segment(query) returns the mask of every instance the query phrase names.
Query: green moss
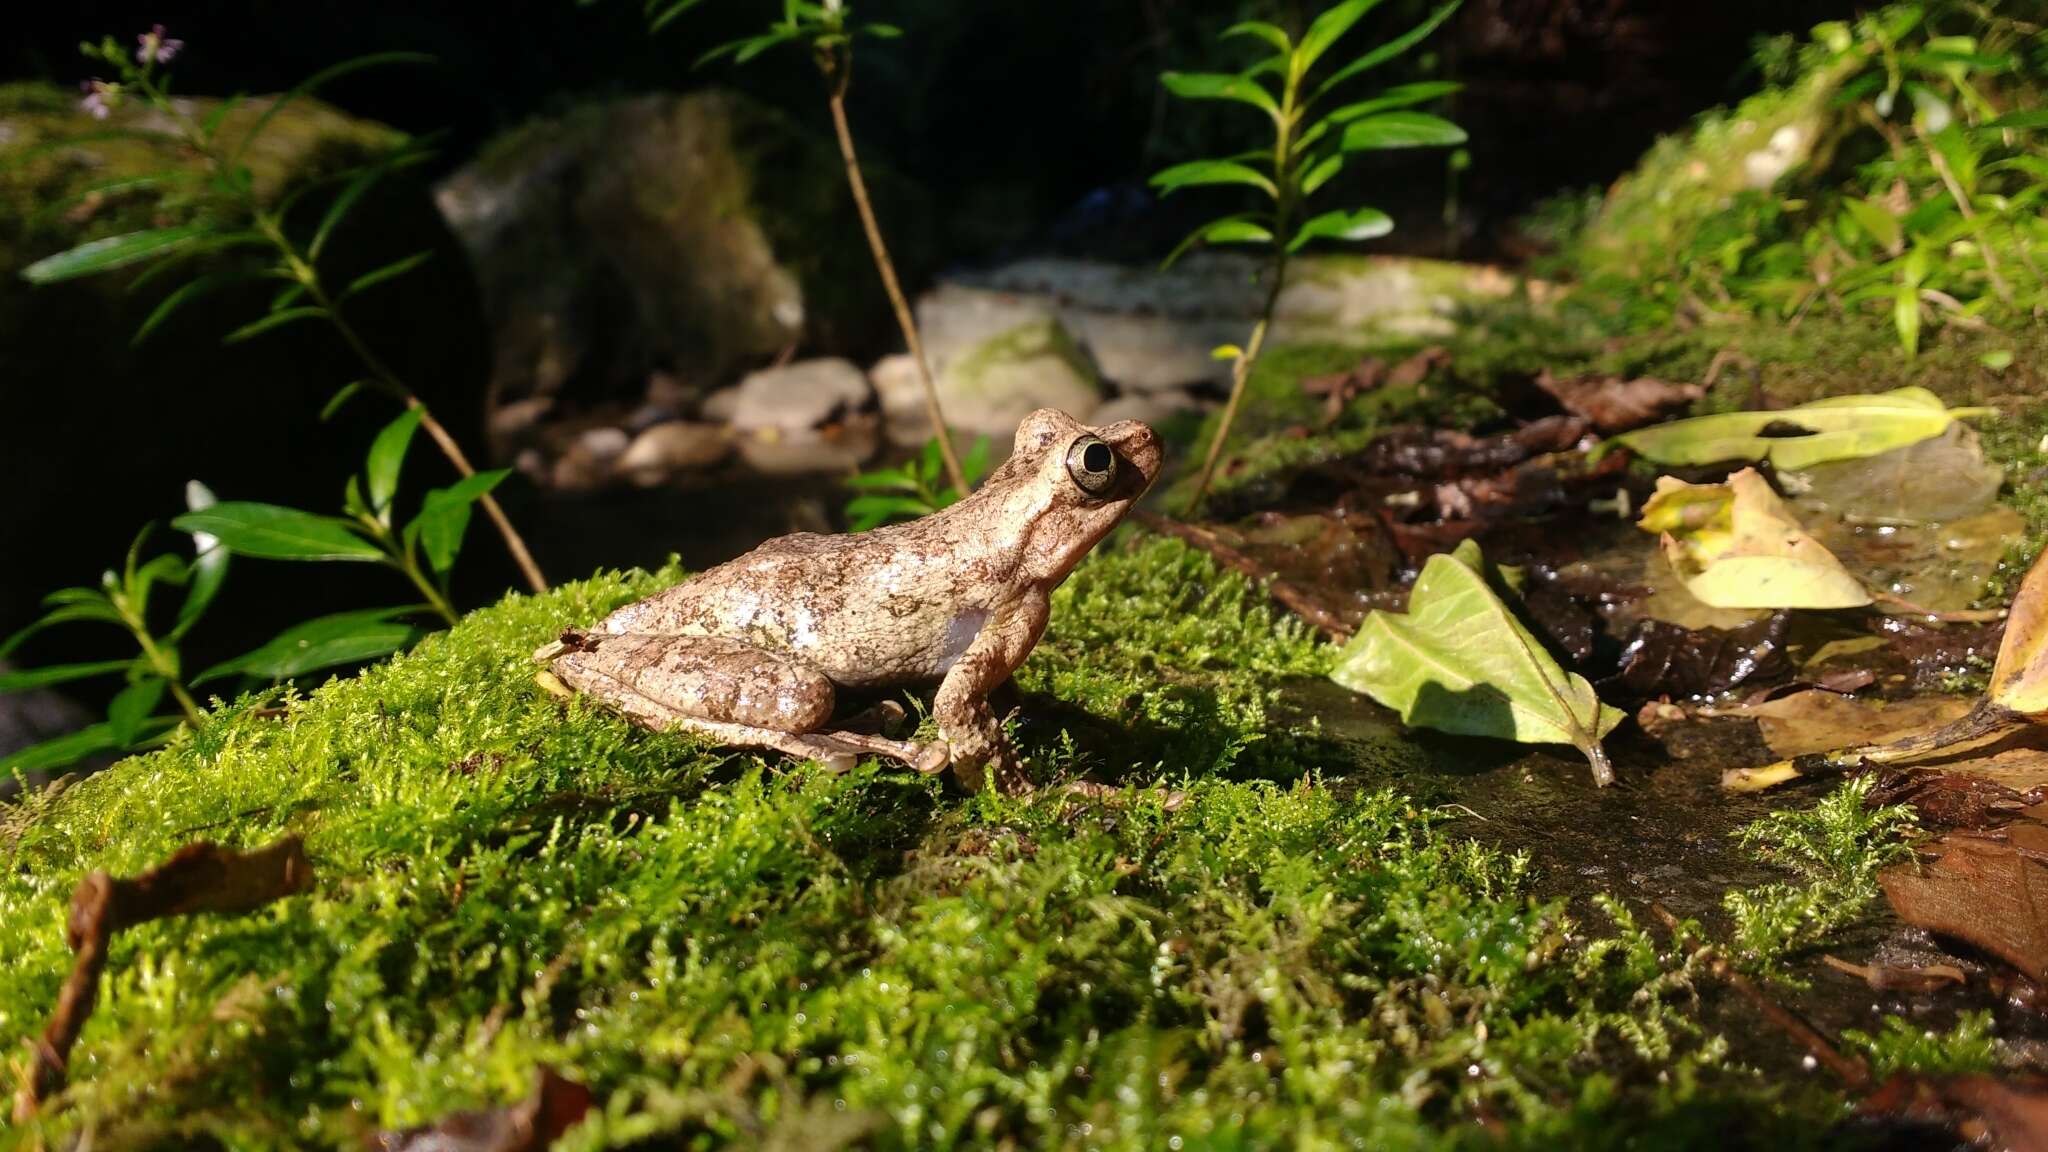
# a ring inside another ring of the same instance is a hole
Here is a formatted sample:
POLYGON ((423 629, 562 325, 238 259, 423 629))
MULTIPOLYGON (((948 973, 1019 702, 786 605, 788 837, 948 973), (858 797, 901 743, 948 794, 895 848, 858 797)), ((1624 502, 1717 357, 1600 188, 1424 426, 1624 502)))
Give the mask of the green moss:
POLYGON ((1963 1012, 1954 1027, 1946 1032, 1920 1027, 1893 1015, 1883 1018, 1880 1030, 1874 1035, 1853 1029, 1842 1032, 1844 1050, 1861 1055, 1869 1062, 1873 1075, 1880 1079, 1899 1073, 1930 1075, 1956 1075, 1988 1073, 1998 1070, 1999 1060, 1992 1015, 1989 1011, 1963 1012))
POLYGON ((1527 892, 1530 862, 1443 834, 1432 811, 1351 780, 1339 749, 1272 721, 1272 690, 1286 677, 1321 673, 1329 652, 1245 585, 1174 542, 1113 543, 1057 592, 1051 631, 1020 675, 1027 719, 1018 731, 1043 781, 1084 769, 1113 782, 1178 781, 1186 803, 1134 790, 1120 804, 955 795, 936 782, 867 766, 841 777, 636 729, 598 708, 554 703, 533 685, 527 653, 550 636, 676 579, 679 573, 605 575, 534 598, 512 597, 387 664, 289 701, 284 714, 228 704, 188 738, 27 806, 0 841, 0 1041, 13 1046, 39 1028, 67 969, 63 898, 86 869, 138 872, 199 835, 239 846, 304 833, 319 877, 314 891, 247 916, 174 918, 122 933, 63 1102, 4 1142, 60 1144, 89 1124, 104 1141, 356 1147, 366 1126, 414 1123, 520 1095, 535 1064, 550 1063, 594 1087, 601 1105, 569 1145, 769 1143, 780 1134, 861 1133, 875 1147, 1261 1145, 1449 1146, 1466 1142, 1474 1116, 1531 1145, 1624 1130, 1697 1138, 1742 1113, 1746 1129, 1821 1121, 1825 1102, 1759 1110, 1770 1094, 1731 1070, 1686 1015, 1685 973, 1666 970, 1657 944, 1609 904, 1596 931, 1527 892))
POLYGON ((1863 777, 1846 782, 1808 810, 1774 812, 1738 831, 1738 839, 1758 860, 1798 873, 1805 884, 1773 883, 1727 893, 1724 906, 1734 922, 1733 949, 1737 962, 1748 968, 1789 979, 1782 962, 1794 954, 1817 946, 1859 919, 1879 894, 1877 876, 1882 867, 1910 856, 1902 835, 1913 830, 1913 810, 1903 805, 1867 807, 1871 778, 1863 777))
POLYGON ((949 373, 958 379, 962 390, 969 393, 986 388, 985 379, 990 371, 1042 359, 1056 360, 1069 368, 1077 378, 1092 388, 1100 388, 1100 381, 1092 363, 1071 335, 1057 319, 1049 317, 1025 322, 988 338, 967 351, 949 373))

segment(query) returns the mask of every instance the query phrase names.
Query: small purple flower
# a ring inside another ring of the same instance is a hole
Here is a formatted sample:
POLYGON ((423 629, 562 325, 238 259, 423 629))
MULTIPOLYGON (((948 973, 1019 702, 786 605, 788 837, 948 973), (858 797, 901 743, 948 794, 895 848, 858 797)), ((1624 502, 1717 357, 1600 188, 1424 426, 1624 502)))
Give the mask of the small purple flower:
POLYGON ((150 32, 138 34, 137 62, 146 65, 153 63, 164 64, 174 59, 184 46, 182 39, 167 38, 163 24, 155 24, 150 32))
POLYGON ((81 109, 96 119, 106 120, 119 96, 119 86, 102 80, 93 79, 81 82, 81 88, 86 94, 81 101, 81 109))

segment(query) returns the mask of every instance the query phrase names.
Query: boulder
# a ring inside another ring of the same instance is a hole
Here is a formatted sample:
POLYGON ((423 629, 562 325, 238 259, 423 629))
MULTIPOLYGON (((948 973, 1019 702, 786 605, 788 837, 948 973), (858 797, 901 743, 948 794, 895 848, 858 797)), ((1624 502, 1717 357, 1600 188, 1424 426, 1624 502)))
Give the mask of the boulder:
POLYGON ((1199 410, 1199 401, 1189 392, 1182 390, 1129 393, 1110 400, 1097 409, 1089 422, 1098 426, 1125 420, 1135 420, 1151 425, 1156 425, 1181 413, 1199 410))
MULTIPOLYGON (((727 91, 638 96, 595 103, 511 131, 438 186, 435 200, 466 246, 482 287, 495 347, 492 401, 503 405, 536 395, 560 395, 571 411, 640 400, 653 373, 664 375, 665 403, 694 399, 744 369, 797 344, 829 352, 874 350, 892 329, 833 142, 773 110, 727 91)), ((929 215, 903 181, 876 164, 867 173, 901 273, 914 280, 925 261, 929 215)))
POLYGON ((871 407, 874 398, 867 377, 850 360, 823 358, 755 371, 741 381, 729 420, 734 429, 746 433, 770 431, 797 438, 871 407))
POLYGON ((732 447, 725 430, 718 425, 678 421, 654 424, 640 433, 614 463, 615 470, 637 485, 650 488, 676 475, 713 467, 726 459, 732 447))
POLYGON ((1051 406, 1085 422, 1102 402, 1103 390, 1098 374, 1069 332, 1050 314, 997 330, 978 342, 933 357, 942 409, 949 424, 969 436, 986 436, 1005 447, 1022 419, 1035 409, 1051 406))

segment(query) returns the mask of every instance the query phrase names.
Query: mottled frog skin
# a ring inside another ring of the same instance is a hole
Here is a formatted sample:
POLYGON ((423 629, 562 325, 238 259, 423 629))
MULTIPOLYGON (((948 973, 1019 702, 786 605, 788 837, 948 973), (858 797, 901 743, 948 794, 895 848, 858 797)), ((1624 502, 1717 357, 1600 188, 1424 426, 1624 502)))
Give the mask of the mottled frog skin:
POLYGON ((651 728, 694 730, 733 745, 771 748, 843 769, 867 752, 894 758, 930 773, 951 767, 964 785, 977 789, 989 767, 1005 792, 1030 788, 986 696, 1023 662, 1047 626, 1050 593, 1157 478, 1162 453, 1153 431, 1133 420, 1093 429, 1046 408, 1022 421, 1011 457, 980 489, 953 506, 912 522, 849 535, 796 534, 779 538, 664 592, 618 610, 587 632, 573 632, 536 653, 546 685, 596 697, 651 728), (853 730, 828 731, 840 690, 931 684, 939 685, 933 709, 941 740, 920 745, 853 730))

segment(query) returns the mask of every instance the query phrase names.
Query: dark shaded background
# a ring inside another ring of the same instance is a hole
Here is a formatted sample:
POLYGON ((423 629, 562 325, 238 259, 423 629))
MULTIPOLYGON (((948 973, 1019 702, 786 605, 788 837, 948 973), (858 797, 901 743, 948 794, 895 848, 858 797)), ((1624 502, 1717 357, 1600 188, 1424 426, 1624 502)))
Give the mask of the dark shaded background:
MULTIPOLYGON (((851 105, 865 155, 920 182, 935 205, 943 258, 957 267, 1047 250, 1123 259, 1154 259, 1206 205, 1189 196, 1160 207, 1143 190, 1144 175, 1171 161, 1242 147, 1248 126, 1237 108, 1170 105, 1156 83, 1160 69, 1241 66, 1243 46, 1216 47, 1214 32, 1249 15, 1301 26, 1321 3, 1199 0, 868 0, 860 15, 903 25, 904 39, 863 49, 851 105)), ((589 97, 716 84, 736 86, 826 131, 819 77, 799 52, 775 52, 744 68, 690 65, 708 47, 763 24, 779 6, 767 0, 712 0, 658 37, 645 33, 638 0, 420 3, 142 2, 12 5, 0 50, 0 80, 41 79, 72 86, 87 73, 76 44, 111 32, 124 44, 156 21, 188 43, 174 70, 179 90, 199 94, 277 91, 351 55, 402 49, 430 52, 439 64, 360 73, 322 92, 342 109, 417 133, 441 133, 436 166, 356 217, 363 234, 335 249, 408 252, 436 228, 423 183, 461 164, 498 131, 589 97)), ((224 496, 330 508, 384 410, 369 406, 334 427, 313 415, 347 370, 344 353, 315 334, 221 350, 208 333, 169 334, 140 353, 117 351, 138 317, 97 317, 79 288, 36 292, 14 330, 74 331, 100 358, 31 360, 0 346, 0 469, 15 510, 0 517, 0 635, 27 621, 45 589, 95 580, 145 520, 168 520, 186 477, 207 476, 224 496), (196 407, 209 415, 201 431, 167 438, 160 430, 196 407), (157 379, 176 365, 176 387, 157 379)), ((1513 251, 1511 222, 1547 194, 1611 181, 1659 134, 1756 86, 1747 58, 1753 40, 1853 10, 1839 0, 1470 0, 1430 50, 1387 71, 1435 69, 1468 85, 1450 111, 1472 134, 1472 161, 1447 224, 1443 154, 1411 153, 1347 175, 1355 198, 1389 209, 1402 223, 1394 241, 1408 250, 1491 259, 1513 251)), ((445 420, 475 446, 487 352, 474 292, 456 258, 359 317, 374 341, 421 385, 445 420)), ((686 522, 646 492, 545 499, 517 481, 505 496, 558 579, 604 564, 651 564, 688 546, 697 525, 707 538, 731 509, 700 506, 686 522), (632 527, 663 515, 673 527, 655 535, 632 527)), ((194 664, 242 650, 306 615, 405 598, 395 576, 361 567, 240 564, 194 664)), ((471 605, 514 583, 502 550, 476 527, 458 589, 471 605)), ((1354 37, 1360 42, 1401 32, 1430 9, 1418 0, 1387 0, 1354 37)), ((74 632, 28 649, 29 661, 85 658, 74 632)), ((418 451, 408 487, 445 482, 439 462, 418 451)))

